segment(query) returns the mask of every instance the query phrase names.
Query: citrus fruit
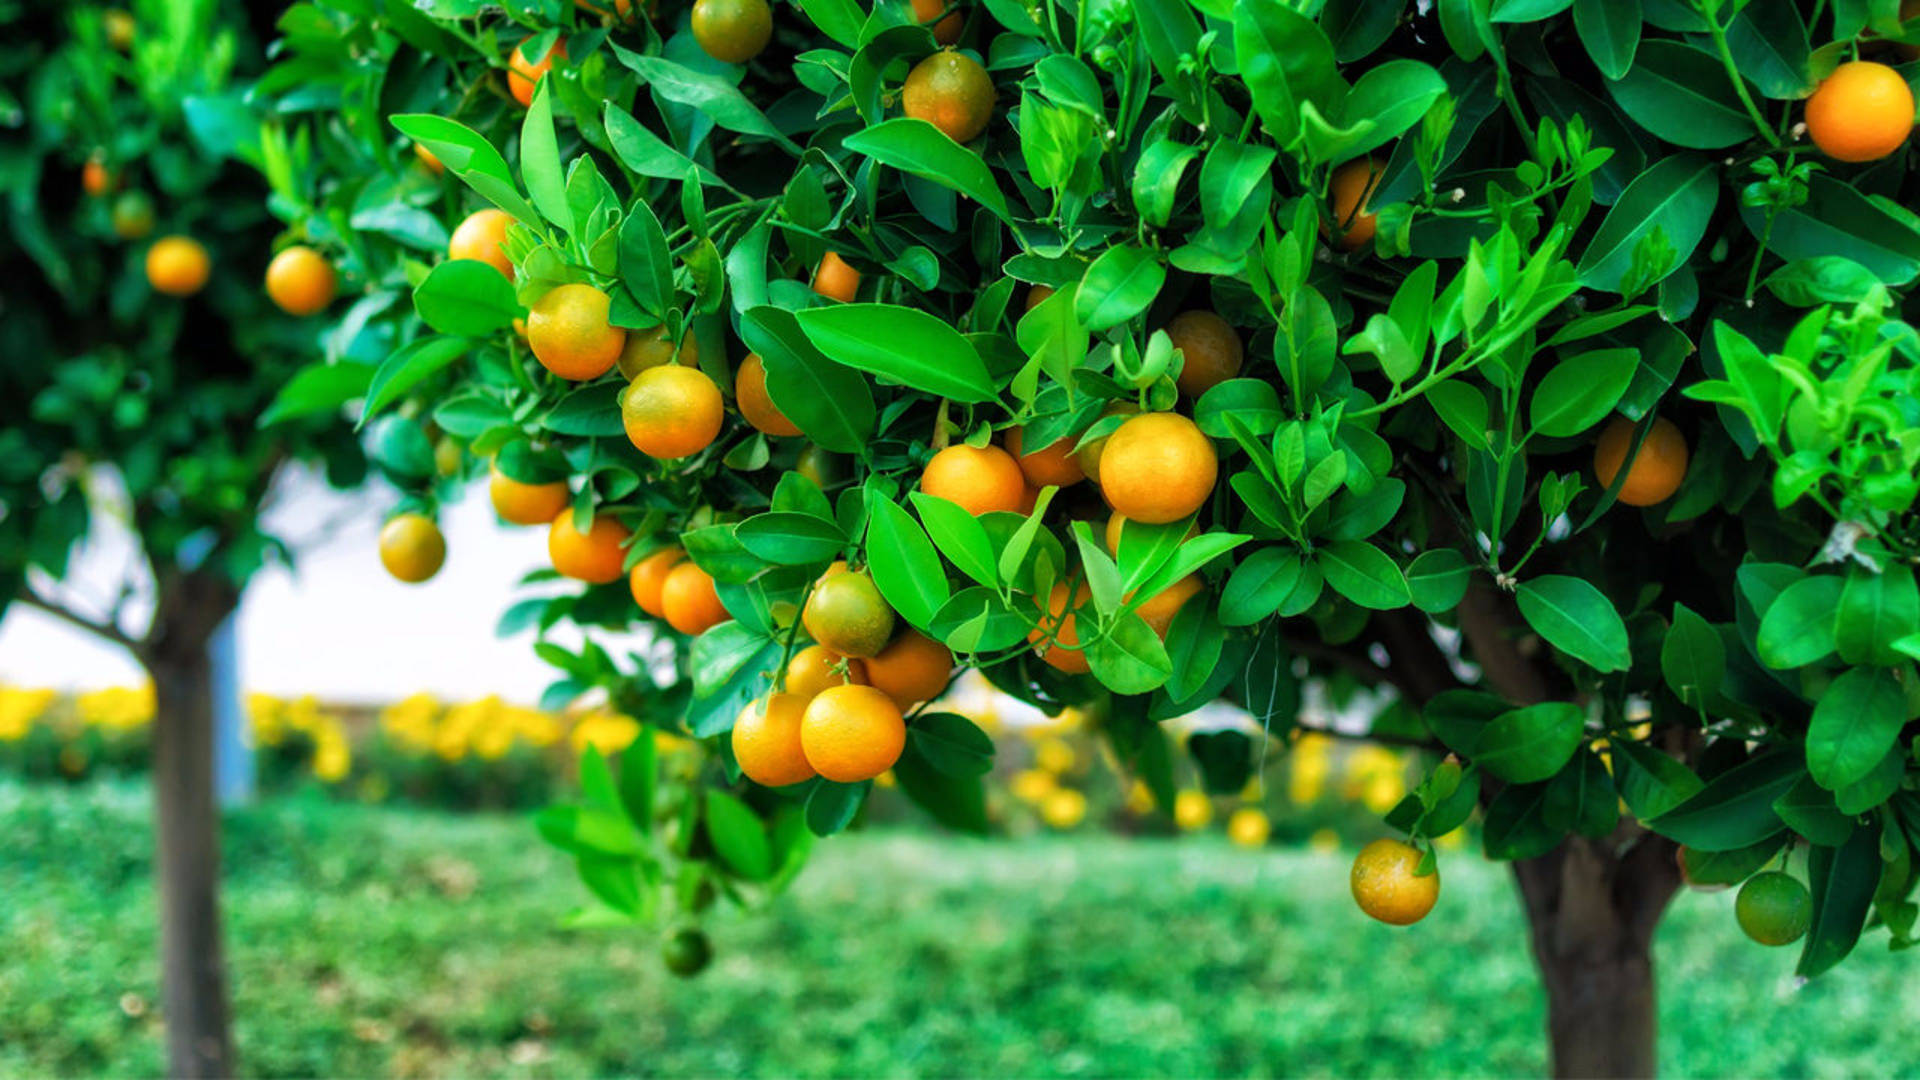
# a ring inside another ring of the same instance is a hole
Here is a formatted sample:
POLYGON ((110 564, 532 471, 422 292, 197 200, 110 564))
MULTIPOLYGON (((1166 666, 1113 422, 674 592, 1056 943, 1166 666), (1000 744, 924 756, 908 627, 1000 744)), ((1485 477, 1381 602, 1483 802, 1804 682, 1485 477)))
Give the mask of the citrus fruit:
POLYGON ((405 583, 420 583, 432 578, 444 563, 446 552, 445 538, 434 520, 418 512, 395 515, 383 526, 378 539, 379 556, 384 566, 393 577, 405 583))
POLYGON ((910 0, 915 20, 923 25, 931 23, 930 29, 937 43, 943 46, 951 46, 957 42, 963 29, 963 19, 957 7, 949 12, 947 0, 910 0))
POLYGON ((1908 83, 1894 68, 1876 62, 1856 60, 1838 65, 1805 102, 1806 133, 1825 155, 1843 162, 1864 162, 1882 159, 1902 147, 1914 126, 1915 101, 1908 83))
POLYGON ((150 285, 158 292, 175 297, 191 296, 204 287, 210 275, 211 263, 206 249, 194 239, 179 235, 161 237, 149 249, 144 264, 150 285))
POLYGON ((760 54, 768 44, 773 30, 772 13, 766 0, 696 0, 691 14, 691 28, 696 41, 709 56, 727 63, 745 63, 760 54))
POLYGON ((621 398, 624 428, 633 445, 648 455, 662 459, 680 458, 699 452, 711 444, 721 429, 724 416, 723 400, 712 379, 699 369, 666 364, 640 372, 621 398))
POLYGON ((1138 606, 1134 611, 1164 640, 1177 613, 1188 600, 1202 591, 1203 583, 1197 574, 1188 574, 1138 606))
POLYGON ((807 761, 821 776, 838 783, 854 783, 875 778, 895 764, 905 746, 906 730, 899 706, 884 692, 871 686, 847 685, 825 689, 808 702, 801 723, 801 745, 807 761))
POLYGON ((1226 830, 1229 841, 1241 847, 1259 848, 1265 845, 1270 835, 1271 829, 1270 821, 1263 811, 1255 807, 1242 807, 1235 810, 1227 821, 1226 830))
POLYGON ((1737 922, 1748 937, 1761 945, 1782 946, 1798 941, 1809 929, 1812 913, 1812 902, 1808 888, 1793 876, 1777 871, 1757 873, 1743 885, 1736 897, 1735 910, 1737 922))
POLYGON ((767 393, 764 360, 756 353, 749 353, 736 372, 735 392, 736 402, 743 417, 756 429, 770 436, 789 437, 800 435, 802 431, 785 416, 767 393))
POLYGON ((995 102, 995 91, 988 73, 978 62, 964 54, 948 50, 923 59, 911 70, 903 86, 902 101, 906 116, 927 121, 960 144, 970 142, 985 130, 993 115, 995 102))
POLYGON ((434 175, 442 175, 444 171, 444 165, 435 153, 426 145, 416 142, 412 149, 421 166, 434 175))
POLYGON ((1371 157, 1347 162, 1336 169, 1331 176, 1329 195, 1333 232, 1340 247, 1346 250, 1355 250, 1371 242, 1377 230, 1377 217, 1367 209, 1370 199, 1377 189, 1384 171, 1384 165, 1371 157))
POLYGON ((887 693, 903 710, 921 702, 931 700, 945 690, 953 669, 953 657, 947 646, 926 637, 910 627, 905 629, 889 644, 864 663, 866 680, 871 685, 887 693))
POLYGON ((861 275, 836 252, 828 251, 822 257, 813 280, 812 289, 818 295, 843 302, 852 302, 856 299, 861 275))
POLYGON ((501 209, 490 208, 477 211, 465 218, 451 235, 448 255, 452 259, 469 259, 483 262, 494 267, 510 281, 514 278, 514 268, 504 249, 508 227, 514 223, 514 218, 501 209))
POLYGON ((816 445, 809 444, 803 448, 797 456, 794 471, 805 477, 824 490, 847 479, 846 459, 840 455, 827 451, 816 445))
POLYGON ((563 59, 567 57, 564 42, 556 40, 552 47, 537 61, 530 60, 524 51, 527 42, 523 41, 511 51, 509 62, 508 84, 511 94, 523 107, 530 106, 538 82, 549 72, 556 57, 563 59))
POLYGON ((860 658, 874 657, 886 647, 894 629, 895 615, 868 574, 861 572, 830 572, 814 585, 802 614, 803 625, 815 642, 842 656, 860 658))
POLYGON ((1421 860, 1421 852, 1404 842, 1384 837, 1370 842, 1358 854, 1351 869, 1350 884, 1355 901, 1364 913, 1380 921, 1397 926, 1409 925, 1425 917, 1433 907, 1441 890, 1438 871, 1423 877, 1414 873, 1421 860))
POLYGON ((1088 591, 1084 585, 1075 593, 1070 593, 1066 583, 1056 583, 1049 594, 1048 612, 1042 618, 1039 626, 1029 634, 1029 642, 1037 646, 1051 638, 1042 657, 1047 664, 1067 674, 1087 674, 1090 667, 1083 651, 1078 650, 1076 615, 1069 610, 1070 606, 1077 609, 1087 599, 1088 591))
POLYGON ((464 461, 464 452, 459 442, 451 436, 442 436, 433 446, 435 469, 440 476, 454 476, 459 472, 464 461))
POLYGON ((681 977, 691 977, 700 973, 710 964, 713 956, 713 950, 707 935, 696 929, 685 928, 676 931, 662 943, 662 960, 670 972, 681 977))
POLYGON ((587 284, 573 283, 551 288, 534 303, 527 318, 527 340, 536 359, 558 377, 576 381, 596 378, 611 369, 625 346, 626 331, 609 324, 610 298, 606 292, 587 284))
POLYGON ((699 354, 697 338, 690 331, 684 334, 677 350, 668 338, 666 328, 662 326, 648 329, 627 331, 625 345, 616 363, 623 376, 632 380, 645 370, 675 362, 690 367, 697 365, 699 354))
MULTIPOLYGON (((1096 483, 1100 482, 1099 466, 1101 455, 1111 436, 1110 432, 1086 442, 1075 450, 1075 457, 1085 476, 1096 483)), ((1132 402, 1115 401, 1102 408, 1101 417, 1139 413, 1139 406, 1132 402)))
POLYGON ((570 506, 553 517, 548 536, 549 557, 555 570, 564 576, 595 584, 605 584, 617 580, 624 571, 625 547, 631 536, 631 531, 612 517, 595 515, 584 533, 575 528, 573 511, 570 506))
POLYGON ((117 237, 128 240, 142 239, 151 233, 155 223, 155 209, 151 198, 144 191, 126 191, 116 198, 110 210, 111 225, 117 237))
POLYGON ((1204 793, 1196 790, 1184 790, 1177 794, 1174 802, 1173 815, 1176 826, 1185 831, 1193 831, 1203 828, 1211 822, 1214 810, 1212 802, 1204 793))
POLYGON ((316 314, 332 302, 336 292, 336 276, 332 264, 317 251, 302 245, 293 245, 279 252, 271 261, 266 272, 265 285, 270 298, 286 313, 300 317, 316 314))
POLYGON ((1237 375, 1244 361, 1244 349, 1241 339, 1234 329, 1214 312, 1194 309, 1177 315, 1166 328, 1173 345, 1183 353, 1183 367, 1176 381, 1181 394, 1196 400, 1210 388, 1237 375))
MULTIPOLYGON (((1686 442, 1676 425, 1664 418, 1656 418, 1642 442, 1617 495, 1618 501, 1636 507, 1654 506, 1672 496, 1679 488, 1686 474, 1689 454, 1686 442)), ((1603 430, 1596 447, 1594 462, 1595 476, 1604 489, 1611 487, 1632 445, 1636 424, 1618 416, 1603 430)))
POLYGON ((98 197, 107 193, 114 185, 114 178, 107 166, 103 153, 97 151, 91 154, 83 166, 81 178, 83 191, 89 196, 98 197))
POLYGON ((1024 429, 1014 428, 1007 432, 1005 440, 1007 452, 1015 457, 1019 468, 1029 485, 1040 487, 1051 485, 1064 488, 1080 482, 1085 475, 1074 455, 1075 436, 1067 436, 1044 448, 1030 452, 1024 452, 1024 429))
POLYGON ((719 599, 713 578, 692 561, 682 561, 668 571, 662 583, 660 603, 664 619, 676 630, 689 636, 696 636, 732 618, 719 599))
POLYGON ((1197 511, 1212 492, 1219 467, 1212 443, 1191 420, 1173 413, 1148 413, 1129 419, 1113 434, 1101 452, 1099 460, 1101 490, 1114 511, 1130 519, 1153 525, 1179 520, 1197 511))
POLYGON ((671 570, 686 558, 684 550, 677 546, 669 546, 644 557, 633 566, 629 574, 630 590, 638 606, 651 617, 664 618, 663 592, 666 579, 671 570))
POLYGON ((732 750, 742 773, 755 782, 768 787, 783 787, 812 779, 817 773, 804 754, 801 743, 801 721, 810 699, 794 693, 775 693, 749 703, 737 716, 730 738, 732 750))
POLYGON ((1056 290, 1052 287, 1042 284, 1034 284, 1028 290, 1025 302, 1025 311, 1030 312, 1055 294, 1056 290))
POLYGON ((975 516, 994 511, 1018 512, 1026 492, 1026 478, 1018 462, 1007 451, 995 446, 978 448, 956 443, 940 451, 929 461, 921 477, 921 491, 954 503, 975 516))
POLYGON ((864 662, 857 659, 846 659, 817 643, 797 651, 788 663, 784 685, 787 692, 809 699, 828 688, 853 683, 866 683, 864 662), (848 667, 845 676, 834 668, 844 660, 848 667))
POLYGON ((489 495, 492 505, 500 519, 511 524, 527 526, 549 524, 572 502, 569 486, 564 480, 542 483, 523 483, 505 474, 496 463, 490 466, 489 495))

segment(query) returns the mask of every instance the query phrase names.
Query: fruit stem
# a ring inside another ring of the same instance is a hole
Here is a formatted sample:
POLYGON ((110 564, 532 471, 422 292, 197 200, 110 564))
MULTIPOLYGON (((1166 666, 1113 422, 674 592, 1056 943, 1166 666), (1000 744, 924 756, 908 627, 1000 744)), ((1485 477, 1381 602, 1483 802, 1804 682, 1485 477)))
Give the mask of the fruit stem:
POLYGON ((1725 28, 1717 11, 1705 12, 1715 47, 1736 93, 1759 132, 1771 146, 1777 148, 1781 146, 1780 139, 1767 122, 1754 100, 1731 54, 1725 28))

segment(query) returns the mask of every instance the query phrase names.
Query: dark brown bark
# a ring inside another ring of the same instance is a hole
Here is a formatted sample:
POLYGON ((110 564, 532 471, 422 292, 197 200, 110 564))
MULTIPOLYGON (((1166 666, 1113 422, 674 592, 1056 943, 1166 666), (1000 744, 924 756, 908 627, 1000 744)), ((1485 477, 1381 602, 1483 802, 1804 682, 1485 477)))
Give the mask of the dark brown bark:
POLYGON ((215 630, 237 605, 238 590, 212 573, 200 572, 164 575, 152 631, 138 653, 154 681, 157 702, 153 778, 156 799, 157 873, 161 920, 162 999, 167 1032, 169 1075, 177 1077, 221 1077, 233 1075, 234 1066, 219 907, 220 863, 219 820, 214 787, 213 685, 208 643, 215 630))
POLYGON ((1531 927, 1531 942, 1546 992, 1553 1076, 1570 1078, 1653 1076, 1657 1070, 1656 1004, 1651 939, 1658 920, 1680 884, 1672 843, 1627 824, 1615 837, 1600 841, 1571 836, 1550 854, 1512 865, 1531 927), (1610 846, 1628 831, 1637 834, 1623 851, 1610 846))

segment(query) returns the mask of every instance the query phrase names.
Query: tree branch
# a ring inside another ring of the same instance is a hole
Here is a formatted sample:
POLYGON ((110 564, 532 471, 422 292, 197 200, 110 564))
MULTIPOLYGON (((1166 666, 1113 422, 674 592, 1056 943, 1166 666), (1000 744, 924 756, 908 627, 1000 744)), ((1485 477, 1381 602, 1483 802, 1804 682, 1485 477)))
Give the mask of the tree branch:
POLYGON ((29 587, 23 586, 16 598, 21 602, 69 624, 116 643, 130 650, 137 651, 141 643, 114 624, 106 621, 88 618, 57 602, 40 596, 29 587))
POLYGON ((1490 583, 1476 576, 1457 610, 1461 630, 1487 682, 1497 693, 1518 705, 1530 705, 1564 696, 1555 692, 1539 666, 1521 651, 1517 639, 1517 625, 1507 609, 1505 597, 1490 583))

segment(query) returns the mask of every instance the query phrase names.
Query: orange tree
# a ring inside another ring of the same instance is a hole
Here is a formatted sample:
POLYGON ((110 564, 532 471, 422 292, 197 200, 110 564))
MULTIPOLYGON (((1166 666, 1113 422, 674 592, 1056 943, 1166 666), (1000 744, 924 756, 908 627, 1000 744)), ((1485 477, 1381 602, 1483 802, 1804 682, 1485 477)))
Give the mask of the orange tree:
POLYGON ((157 708, 154 752, 163 996, 171 1074, 232 1075, 217 901, 219 849, 213 782, 213 704, 208 639, 234 611, 248 576, 286 551, 258 520, 274 480, 286 466, 321 467, 337 485, 358 484, 369 470, 350 427, 323 417, 262 428, 257 421, 305 356, 317 355, 315 322, 301 323, 273 308, 268 292, 290 309, 317 310, 331 290, 331 273, 267 271, 278 227, 263 205, 260 165, 259 126, 232 85, 233 74, 257 75, 271 24, 245 26, 242 7, 201 0, 142 0, 129 11, 82 5, 8 5, 6 24, 15 46, 0 69, 0 167, 7 179, 0 266, 5 285, 0 351, 0 604, 40 608, 128 650, 153 679, 157 708), (68 581, 76 546, 104 533, 89 581, 68 581))
POLYGON ((1211 787, 1231 791, 1296 731, 1303 683, 1328 685, 1359 734, 1431 749, 1430 772, 1353 866, 1355 900, 1385 922, 1417 922, 1442 898, 1431 840, 1479 812, 1486 855, 1512 863, 1546 987, 1557 1071, 1636 1075, 1653 1069, 1652 929, 1678 885, 1744 883, 1739 923, 1763 943, 1800 941, 1799 973, 1831 969, 1874 923, 1897 948, 1910 942, 1920 596, 1914 578, 1919 342, 1899 308, 1920 267, 1920 220, 1900 206, 1915 106, 1900 64, 1914 52, 1896 0, 1438 0, 1147 0, 594 4, 328 1, 289 9, 282 57, 258 91, 289 154, 273 205, 368 281, 341 332, 390 334, 385 356, 335 357, 290 383, 282 403, 435 426, 461 441, 507 520, 548 523, 554 564, 504 618, 560 670, 549 705, 597 690, 649 725, 698 738, 705 760, 664 776, 647 743, 584 763, 585 802, 541 819, 601 903, 581 919, 662 924, 678 970, 705 962, 693 923, 715 893, 738 898, 788 879, 812 838, 846 827, 882 773, 948 826, 987 828, 979 783, 993 745, 965 719, 928 705, 958 666, 1047 711, 1079 704, 1164 804, 1175 750, 1158 723, 1225 697, 1267 730, 1187 741, 1211 787), (563 621, 589 630, 577 652, 544 636, 563 621))

